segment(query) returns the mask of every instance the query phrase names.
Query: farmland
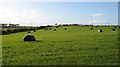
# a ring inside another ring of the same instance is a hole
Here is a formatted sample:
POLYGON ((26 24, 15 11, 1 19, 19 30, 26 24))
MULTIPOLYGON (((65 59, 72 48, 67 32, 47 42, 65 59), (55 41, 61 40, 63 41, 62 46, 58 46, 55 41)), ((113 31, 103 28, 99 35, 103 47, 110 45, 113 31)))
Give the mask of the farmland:
POLYGON ((25 42, 23 41, 23 37, 27 34, 29 33, 26 32, 22 32, 11 34, 5 35, 1 35, 2 37, 2 63, 5 65, 117 65, 118 63, 118 28, 116 28, 116 31, 112 31, 112 28, 115 28, 113 27, 93 27, 93 30, 89 29, 92 27, 71 26, 69 26, 63 27, 65 26, 57 28, 56 27, 56 31, 53 30, 54 27, 53 26, 51 30, 47 30, 41 29, 43 30, 37 30, 36 32, 32 32, 30 33, 29 34, 33 34, 36 38, 37 41, 33 42, 25 42), (103 29, 104 32, 98 33, 98 29, 103 29), (64 28, 67 28, 67 30, 64 30, 64 28))

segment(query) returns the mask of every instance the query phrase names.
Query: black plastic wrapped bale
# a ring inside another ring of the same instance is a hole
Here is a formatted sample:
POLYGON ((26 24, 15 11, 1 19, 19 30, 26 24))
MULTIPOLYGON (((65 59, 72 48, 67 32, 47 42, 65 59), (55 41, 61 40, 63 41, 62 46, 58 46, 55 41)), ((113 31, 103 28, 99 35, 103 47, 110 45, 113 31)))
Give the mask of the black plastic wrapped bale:
POLYGON ((56 31, 56 29, 53 30, 56 31))
POLYGON ((30 31, 27 32, 30 33, 30 31))
POLYGON ((67 28, 64 29, 67 30, 67 28))
POLYGON ((93 28, 90 29, 93 30, 93 28))
POLYGON ((115 29, 112 29, 112 31, 115 31, 115 29))
POLYGON ((99 32, 103 32, 103 30, 101 29, 99 30, 97 31, 99 32))
POLYGON ((32 35, 26 35, 24 38, 24 42, 27 41, 36 41, 35 37, 32 35))

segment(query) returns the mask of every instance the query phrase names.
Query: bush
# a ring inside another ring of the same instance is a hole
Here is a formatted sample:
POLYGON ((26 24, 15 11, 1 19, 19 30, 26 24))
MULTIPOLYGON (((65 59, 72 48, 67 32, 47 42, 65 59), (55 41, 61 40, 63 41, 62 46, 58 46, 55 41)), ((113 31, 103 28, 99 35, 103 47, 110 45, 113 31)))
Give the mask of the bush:
POLYGON ((11 30, 7 30, 5 31, 9 34, 13 32, 11 30))
POLYGON ((3 34, 8 34, 5 30, 1 30, 0 32, 2 32, 0 34, 5 35, 3 34))

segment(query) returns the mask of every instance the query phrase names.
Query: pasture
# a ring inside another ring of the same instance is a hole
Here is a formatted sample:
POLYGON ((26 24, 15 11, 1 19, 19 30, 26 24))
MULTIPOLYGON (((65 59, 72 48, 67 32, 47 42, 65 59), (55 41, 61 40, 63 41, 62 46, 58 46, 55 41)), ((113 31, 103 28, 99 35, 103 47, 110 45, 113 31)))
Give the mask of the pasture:
POLYGON ((36 30, 36 32, 32 32, 28 34, 32 34, 36 37, 36 40, 38 41, 32 42, 25 42, 24 43, 23 38, 27 33, 28 32, 23 32, 5 35, 1 35, 2 37, 2 63, 5 65, 117 65, 118 63, 118 29, 117 27, 115 32, 111 30, 115 27, 93 27, 93 30, 91 30, 91 27, 70 26, 65 27, 64 26, 62 27, 56 28, 56 30, 55 32, 53 27, 51 27, 51 30, 43 30, 45 29, 40 30, 36 30), (99 29, 103 29, 103 32, 99 33, 98 32, 99 29), (67 28, 67 30, 64 30, 64 28, 67 28))

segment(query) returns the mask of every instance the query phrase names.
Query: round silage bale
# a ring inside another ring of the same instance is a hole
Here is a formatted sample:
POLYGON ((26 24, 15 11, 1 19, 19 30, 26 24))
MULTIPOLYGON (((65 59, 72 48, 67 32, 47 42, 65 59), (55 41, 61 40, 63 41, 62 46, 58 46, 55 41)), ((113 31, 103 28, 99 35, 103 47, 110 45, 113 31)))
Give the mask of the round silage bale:
POLYGON ((26 35, 24 38, 24 42, 27 41, 36 41, 35 37, 34 36, 29 34, 30 35, 26 35))

